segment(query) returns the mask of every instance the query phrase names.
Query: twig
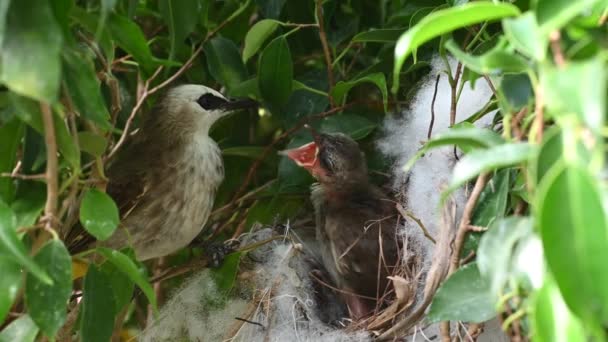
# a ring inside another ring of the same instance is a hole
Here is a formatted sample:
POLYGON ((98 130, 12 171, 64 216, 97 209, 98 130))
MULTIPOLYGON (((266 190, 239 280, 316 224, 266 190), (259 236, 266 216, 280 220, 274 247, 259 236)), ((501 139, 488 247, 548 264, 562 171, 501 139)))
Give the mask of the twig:
POLYGON ((536 117, 535 118, 535 126, 537 130, 536 133, 536 141, 540 144, 541 140, 542 142, 544 127, 544 114, 543 110, 544 104, 544 96, 542 87, 539 84, 536 88, 535 112, 536 117))
POLYGON ((430 140, 435 119, 435 103, 438 89, 438 85, 440 78, 440 74, 438 74, 436 78, 435 86, 434 88, 434 92, 431 105, 431 122, 430 122, 427 135, 427 139, 429 139, 430 140))
POLYGON ((334 78, 332 68, 331 55, 324 26, 322 0, 316 0, 316 11, 317 21, 319 28, 319 36, 322 46, 327 66, 328 88, 328 97, 330 104, 331 108, 335 108, 335 104, 331 95, 332 90, 334 85, 334 78))
POLYGON ((219 208, 214 210, 210 215, 212 217, 217 215, 229 209, 230 209, 238 203, 241 203, 245 201, 250 199, 262 191, 266 189, 275 183, 277 179, 273 179, 265 184, 249 192, 241 197, 231 201, 223 206, 219 208))
POLYGON ((326 287, 339 293, 350 295, 365 299, 374 300, 374 301, 378 298, 374 297, 371 297, 362 295, 348 291, 342 290, 331 285, 325 282, 319 278, 311 272, 309 272, 309 276, 310 276, 316 281, 320 284, 326 287))
POLYGON ((450 263, 450 267, 448 272, 448 276, 459 268, 460 255, 466 236, 469 231, 469 225, 472 214, 480 195, 488 180, 488 174, 484 173, 478 177, 472 192, 467 201, 464 210, 454 242, 450 263))
POLYGON ((560 44, 560 35, 561 37, 559 30, 556 30, 551 32, 549 36, 551 49, 553 54, 553 57, 554 61, 558 68, 562 68, 565 64, 565 60, 560 44))
POLYGON ((0 173, 0 177, 7 177, 24 180, 45 180, 47 176, 46 174, 39 174, 31 175, 25 174, 2 172, 4 173, 0 173))
POLYGON ((491 80, 488 75, 483 75, 483 77, 486 81, 488 85, 495 97, 497 97, 497 92, 491 80))
POLYGON ((424 235, 436 245, 436 241, 428 231, 420 219, 416 217, 411 213, 407 211, 403 207, 400 203, 397 203, 396 206, 397 211, 405 218, 405 217, 409 217, 410 218, 417 223, 417 224, 421 229, 422 230, 424 235))
POLYGON ((57 146, 52 112, 48 103, 41 103, 40 106, 44 128, 44 135, 46 147, 46 154, 47 160, 46 171, 47 193, 46 202, 44 212, 45 228, 52 232, 53 228, 53 225, 57 210, 58 202, 58 169, 57 146))
POLYGON ((462 68, 462 63, 458 62, 455 73, 453 81, 450 85, 451 85, 451 94, 450 117, 450 127, 454 125, 455 124, 457 107, 457 100, 456 98, 457 88, 459 81, 462 68))
POLYGON ((259 158, 254 161, 249 170, 246 177, 241 186, 234 196, 232 202, 239 198, 244 192, 251 181, 255 173, 262 163, 270 154, 273 150, 274 146, 285 138, 302 128, 308 123, 313 120, 317 120, 337 113, 355 104, 355 102, 353 102, 342 106, 333 108, 327 111, 302 118, 301 120, 292 127, 284 132, 276 138, 268 145, 266 147, 259 158))
POLYGON ((253 321, 243 318, 238 317, 234 317, 234 319, 251 324, 260 326, 261 327, 264 329, 266 329, 266 327, 262 324, 258 322, 253 321))

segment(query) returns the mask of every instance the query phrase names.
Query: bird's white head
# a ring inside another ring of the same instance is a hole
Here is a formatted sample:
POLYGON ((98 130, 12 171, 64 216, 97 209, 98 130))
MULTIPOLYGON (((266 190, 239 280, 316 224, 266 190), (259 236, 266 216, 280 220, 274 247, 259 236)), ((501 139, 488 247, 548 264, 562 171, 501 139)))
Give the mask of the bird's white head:
POLYGON ((170 89, 159 105, 158 115, 158 119, 162 121, 166 129, 170 129, 174 128, 184 132, 202 133, 207 134, 212 125, 220 118, 232 112, 242 109, 250 108, 256 104, 251 100, 242 100, 232 101, 227 99, 219 92, 206 86, 193 84, 185 84, 170 89))

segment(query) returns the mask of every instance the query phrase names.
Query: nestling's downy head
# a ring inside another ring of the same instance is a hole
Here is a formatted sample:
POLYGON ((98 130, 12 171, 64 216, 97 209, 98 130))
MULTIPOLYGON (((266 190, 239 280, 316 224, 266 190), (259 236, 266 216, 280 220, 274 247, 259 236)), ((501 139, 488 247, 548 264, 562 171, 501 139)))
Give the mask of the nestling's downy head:
POLYGON ((248 99, 233 101, 227 99, 220 93, 213 89, 202 85, 190 84, 175 87, 169 90, 166 94, 160 101, 151 115, 152 124, 165 131, 171 131, 171 135, 185 135, 194 133, 199 134, 208 134, 210 128, 217 120, 226 115, 239 110, 254 107, 256 102, 248 99))
POLYGON ((364 155, 355 141, 346 135, 341 133, 324 134, 313 132, 313 137, 314 141, 298 148, 284 151, 280 153, 285 155, 294 161, 297 165, 306 169, 322 184, 330 184, 337 185, 342 184, 367 182, 367 169, 364 155))

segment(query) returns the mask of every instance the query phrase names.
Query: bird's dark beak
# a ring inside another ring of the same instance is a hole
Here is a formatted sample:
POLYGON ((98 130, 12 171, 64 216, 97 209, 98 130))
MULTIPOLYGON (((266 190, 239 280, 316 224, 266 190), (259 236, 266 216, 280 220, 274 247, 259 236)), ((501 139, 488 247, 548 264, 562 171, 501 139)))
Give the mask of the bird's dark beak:
POLYGON ((310 171, 316 166, 318 153, 319 152, 317 144, 314 141, 297 148, 281 151, 279 153, 280 155, 284 155, 291 159, 299 166, 304 168, 310 171))
POLYGON ((259 105, 258 104, 257 102, 251 99, 241 99, 237 100, 232 100, 225 103, 222 107, 224 110, 229 111, 234 111, 248 109, 255 108, 259 105))

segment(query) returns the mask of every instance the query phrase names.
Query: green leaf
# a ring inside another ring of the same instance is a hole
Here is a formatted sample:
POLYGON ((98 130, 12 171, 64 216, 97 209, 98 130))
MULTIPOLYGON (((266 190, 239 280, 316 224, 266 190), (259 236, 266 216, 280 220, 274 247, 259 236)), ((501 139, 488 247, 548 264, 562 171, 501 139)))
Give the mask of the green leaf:
POLYGON ((245 37, 245 43, 242 56, 244 62, 247 62, 251 57, 257 53, 263 44, 272 34, 276 30, 280 23, 280 22, 275 20, 269 19, 265 19, 258 22, 251 27, 247 33, 245 37))
MULTIPOLYGON (((14 119, 9 122, 3 124, 0 128, 0 172, 11 172, 16 163, 17 154, 17 150, 21 143, 24 133, 24 125, 18 120, 14 119)), ((15 185, 13 179, 6 177, 0 177, 0 199, 6 203, 10 203, 12 202, 15 190, 15 185)))
POLYGON ((24 0, 11 1, 6 18, 6 25, 2 48, 2 55, 0 71, 0 78, 7 87, 17 93, 41 101, 54 103, 58 97, 61 75, 60 52, 62 48, 63 37, 60 27, 56 22, 48 1, 24 0))
POLYGON ((27 227, 31 226, 35 223, 43 209, 46 202, 46 187, 43 183, 37 182, 24 182, 19 185, 19 188, 16 198, 11 204, 11 208, 15 214, 16 218, 15 227, 27 227))
POLYGON ((473 151, 461 158, 454 168, 449 187, 444 196, 478 175, 482 173, 501 168, 515 165, 529 160, 534 155, 535 151, 534 146, 524 143, 508 143, 486 149, 473 151))
POLYGON ((9 258, 4 256, 0 256, 0 268, 2 271, 2 277, 0 277, 0 321, 4 321, 17 295, 18 291, 21 286, 21 269, 20 265, 16 263, 9 258))
POLYGON ((548 41, 547 36, 541 35, 535 15, 531 10, 518 17, 511 19, 504 19, 502 23, 505 34, 511 44, 522 53, 529 57, 533 58, 537 61, 543 61, 546 56, 546 50, 548 41))
POLYGON ((102 241, 108 239, 114 232, 120 222, 118 209, 112 198, 107 194, 96 189, 90 189, 85 194, 80 207, 80 221, 86 230, 97 239, 102 241))
POLYGON ((146 73, 151 74, 154 67, 154 60, 144 35, 140 28, 135 22, 117 14, 111 14, 108 19, 107 28, 118 45, 128 53, 133 56, 134 59, 146 73))
MULTIPOLYGON (((72 19, 87 31, 97 36, 97 41, 108 63, 111 63, 114 59, 115 48, 114 47, 114 43, 108 30, 103 30, 98 33, 98 29, 102 23, 98 20, 98 16, 88 12, 85 10, 77 6, 72 6, 70 13, 70 18, 72 19)), ((105 18, 104 20, 104 28, 105 26, 105 18)))
POLYGON ((5 34, 6 28, 6 17, 11 1, 12 0, 8 0, 0 2, 0 46, 2 46, 5 34))
POLYGON ((286 105, 292 92, 293 72, 293 65, 290 50, 285 37, 281 36, 276 38, 267 45, 260 56, 258 66, 258 84, 261 96, 265 103, 271 106, 271 111, 279 111, 282 107, 286 105))
POLYGON ((331 94, 333 98, 336 103, 342 103, 342 104, 346 101, 346 97, 351 88, 361 83, 368 82, 374 83, 379 89, 382 95, 384 108, 385 113, 387 110, 388 94, 385 77, 383 73, 374 73, 352 81, 342 81, 338 82, 332 90, 331 94))
POLYGON ((97 251, 111 262, 118 269, 126 275, 128 276, 131 281, 137 284, 147 298, 155 312, 158 312, 157 303, 153 288, 148 281, 146 276, 139 270, 134 262, 126 255, 118 251, 98 246, 97 251))
POLYGON ((0 342, 13 342, 17 341, 22 342, 34 342, 38 333, 39 329, 29 315, 25 314, 9 324, 0 333, 0 342))
POLYGON ((542 33, 547 35, 553 31, 559 29, 567 24, 572 19, 583 12, 585 10, 590 10, 592 5, 598 1, 594 0, 579 0, 575 1, 567 0, 539 0, 535 2, 536 4, 536 12, 542 33))
POLYGON ((213 78, 218 82, 228 88, 229 92, 236 87, 247 78, 247 71, 239 54, 237 46, 230 40, 220 37, 216 37, 206 42, 204 48, 205 54, 209 71, 213 78))
POLYGON ((52 277, 53 285, 46 284, 28 274, 26 278, 25 297, 25 301, 28 311, 32 318, 45 335, 50 337, 54 336, 64 323, 66 318, 66 307, 71 294, 72 286, 72 276, 71 259, 70 255, 62 241, 53 239, 46 243, 36 255, 33 259, 52 277))
POLYGON ((257 5, 259 6, 261 11, 264 15, 264 17, 274 19, 278 19, 281 13, 282 9, 284 5, 287 0, 256 0, 257 5))
POLYGON ((242 253, 238 252, 237 253, 233 253, 225 257, 220 267, 216 269, 211 269, 211 274, 220 292, 227 296, 229 291, 233 288, 235 282, 239 264, 242 253))
MULTIPOLYGON (((35 102, 27 98, 12 93, 10 97, 12 103, 15 107, 15 113, 19 118, 30 126, 40 134, 44 136, 44 127, 42 122, 42 118, 39 105, 35 102)), ((56 138, 59 150, 70 164, 75 168, 80 168, 80 155, 75 145, 64 121, 55 113, 53 113, 53 122, 55 130, 56 138)))
POLYGON ((386 43, 392 43, 396 42, 406 29, 373 29, 369 31, 359 33, 353 37, 352 42, 355 43, 373 42, 386 43))
POLYGON ((486 227, 494 220, 504 217, 506 212, 510 186, 511 184, 510 179, 511 170, 507 169, 504 169, 497 172, 496 173, 484 188, 478 200, 472 217, 471 222, 474 225, 486 227))
POLYGON ((170 41, 171 47, 170 45, 169 59, 174 60, 178 44, 183 44, 185 39, 195 28, 200 12, 200 0, 163 0, 158 2, 160 12, 169 30, 170 41))
POLYGON ((102 273, 96 265, 91 264, 88 268, 84 281, 82 307, 80 315, 80 328, 81 338, 83 341, 102 342, 110 341, 114 326, 115 313, 116 313, 113 289, 109 280, 104 273, 102 273))
POLYGON ((474 2, 460 6, 439 10, 426 16, 413 27, 400 36, 395 49, 395 62, 393 74, 393 84, 392 91, 395 95, 399 88, 399 77, 400 71, 407 57, 419 47, 430 40, 457 29, 486 21, 494 20, 519 15, 520 13, 519 9, 514 5, 505 3, 474 2))
POLYGON ((65 85, 72 100, 82 116, 98 124, 97 127, 107 130, 112 127, 109 121, 110 117, 105 105, 92 61, 84 55, 72 49, 64 49, 62 56, 63 56, 63 61, 65 85))
POLYGON ((430 306, 427 318, 430 322, 445 321, 483 322, 495 316, 496 312, 494 308, 496 298, 490 294, 489 285, 481 276, 476 263, 474 262, 462 267, 450 276, 441 286, 436 293, 430 306))
POLYGON ((534 334, 534 340, 540 342, 555 342, 588 341, 583 322, 572 313, 566 305, 554 281, 547 281, 537 295, 532 312, 532 322, 534 334))
POLYGON ((537 201, 538 205, 537 216, 547 262, 568 307, 580 317, 586 320, 603 322, 608 319, 608 275, 605 271, 605 261, 608 257, 608 228, 600 190, 601 186, 584 166, 561 163, 551 168, 539 186, 537 201))
POLYGON ((480 74, 488 74, 497 75, 505 73, 516 73, 525 72, 528 68, 527 62, 522 58, 516 54, 509 51, 505 45, 500 43, 483 55, 476 56, 466 53, 460 49, 454 40, 450 39, 445 45, 445 48, 449 51, 468 68, 480 74))
POLYGON ((101 156, 104 152, 107 146, 107 141, 104 137, 89 131, 85 131, 81 132, 78 132, 78 137, 79 143, 81 150, 90 154, 93 156, 97 157, 101 156))
POLYGON ((250 98, 258 100, 261 98, 260 93, 258 87, 258 81, 257 77, 255 78, 249 79, 238 84, 230 91, 231 96, 238 98, 250 98))
POLYGON ((557 118, 575 113, 580 120, 586 124, 589 129, 598 134, 604 125, 606 102, 606 81, 605 64, 602 57, 598 56, 590 60, 581 62, 573 61, 566 64, 563 68, 559 68, 547 65, 542 69, 541 82, 544 92, 545 102, 550 114, 557 118))
POLYGON ((323 120, 321 124, 321 132, 328 133, 340 132, 348 135, 355 140, 359 140, 364 138, 370 134, 377 126, 377 124, 362 116, 358 115, 344 113, 346 114, 331 116, 323 120))
POLYGON ((446 131, 437 135, 426 143, 405 165, 402 169, 406 172, 410 170, 418 159, 424 155, 428 151, 432 149, 448 145, 455 145, 464 150, 468 150, 478 148, 487 148, 499 145, 504 142, 504 139, 497 133, 489 129, 478 128, 472 125, 461 125, 453 127, 446 131))
POLYGON ((37 264, 28 254, 23 243, 17 238, 15 223, 15 217, 12 211, 4 202, 0 201, 0 256, 8 257, 21 265, 31 273, 38 278, 38 280, 47 284, 52 284, 53 281, 42 267, 37 264))
POLYGON ((126 274, 120 271, 113 263, 106 261, 101 265, 100 270, 109 281, 113 290, 112 294, 115 300, 115 314, 117 315, 127 304, 131 302, 135 285, 126 274))
MULTIPOLYGON (((565 152, 564 146, 565 144, 563 132, 559 127, 555 127, 552 129, 547 131, 543 136, 543 140, 536 162, 536 168, 533 170, 536 176, 536 184, 540 184, 541 181, 551 168, 559 162, 565 152)), ((577 140, 575 157, 578 158, 580 163, 587 164, 591 162, 591 156, 589 151, 587 150, 582 141, 577 140)))
POLYGON ((514 112, 533 101, 533 89, 528 75, 524 73, 520 73, 518 74, 506 74, 501 77, 500 84, 500 88, 509 106, 511 106, 514 112))
POLYGON ((477 253, 477 264, 482 277, 487 280, 491 294, 497 297, 502 293, 503 287, 511 274, 514 249, 517 242, 532 232, 532 223, 531 219, 513 216, 495 221, 493 222, 486 233, 482 236, 477 253))

